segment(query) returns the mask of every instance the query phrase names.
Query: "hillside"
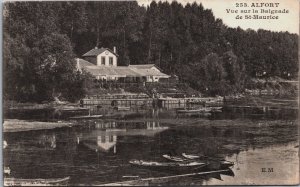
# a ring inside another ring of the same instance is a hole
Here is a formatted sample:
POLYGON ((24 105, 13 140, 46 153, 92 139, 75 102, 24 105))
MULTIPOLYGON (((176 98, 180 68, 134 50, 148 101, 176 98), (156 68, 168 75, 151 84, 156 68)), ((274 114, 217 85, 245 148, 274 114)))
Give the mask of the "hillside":
POLYGON ((275 32, 263 30, 244 30, 240 28, 231 28, 224 24, 221 19, 216 19, 211 9, 206 9, 200 4, 194 3, 183 6, 175 1, 171 3, 165 2, 153 2, 147 7, 139 6, 137 2, 132 1, 122 2, 111 2, 91 1, 86 2, 76 1, 72 2, 8 2, 4 4, 3 30, 4 34, 4 98, 23 101, 41 101, 53 99, 53 95, 61 95, 71 101, 77 100, 85 95, 83 88, 85 77, 76 73, 74 57, 81 57, 83 53, 96 46, 100 47, 117 48, 118 61, 121 65, 136 64, 155 64, 168 74, 176 74, 182 83, 187 83, 195 90, 211 95, 226 95, 231 93, 243 91, 251 78, 258 78, 262 75, 268 78, 273 77, 279 77, 289 80, 297 78, 298 70, 298 35, 285 32, 275 32))

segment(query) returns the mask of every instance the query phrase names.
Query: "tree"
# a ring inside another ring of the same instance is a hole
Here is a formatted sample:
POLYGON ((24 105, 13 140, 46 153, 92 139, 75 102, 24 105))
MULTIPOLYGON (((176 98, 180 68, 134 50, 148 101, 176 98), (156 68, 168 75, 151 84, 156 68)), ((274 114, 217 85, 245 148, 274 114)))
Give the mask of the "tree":
POLYGON ((57 4, 52 3, 30 2, 18 3, 10 3, 6 4, 7 13, 4 19, 5 28, 4 33, 4 64, 5 72, 4 76, 5 82, 4 92, 8 99, 12 99, 22 101, 38 101, 51 100, 55 94, 60 93, 67 98, 72 93, 68 85, 74 84, 79 79, 75 79, 76 76, 73 49, 69 38, 65 35, 60 33, 57 14, 55 14, 55 10, 59 7, 59 3, 57 4), (35 12, 32 11, 34 8, 35 12))

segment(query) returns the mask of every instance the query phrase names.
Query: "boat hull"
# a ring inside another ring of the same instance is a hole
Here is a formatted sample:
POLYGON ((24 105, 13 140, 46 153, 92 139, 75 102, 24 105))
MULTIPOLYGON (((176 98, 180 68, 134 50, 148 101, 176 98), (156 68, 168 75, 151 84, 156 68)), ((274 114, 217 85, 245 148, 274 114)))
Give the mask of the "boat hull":
POLYGON ((97 119, 103 117, 103 115, 90 115, 92 116, 87 115, 89 116, 76 116, 68 118, 70 119, 97 119))
POLYGON ((174 157, 169 155, 162 155, 164 158, 170 161, 181 162, 185 161, 188 159, 178 157, 174 157))
POLYGON ((158 163, 162 165, 146 165, 131 161, 130 163, 132 166, 141 168, 146 169, 159 171, 177 173, 183 173, 200 171, 208 165, 205 163, 203 163, 195 165, 190 165, 182 163, 183 164, 175 163, 158 163))

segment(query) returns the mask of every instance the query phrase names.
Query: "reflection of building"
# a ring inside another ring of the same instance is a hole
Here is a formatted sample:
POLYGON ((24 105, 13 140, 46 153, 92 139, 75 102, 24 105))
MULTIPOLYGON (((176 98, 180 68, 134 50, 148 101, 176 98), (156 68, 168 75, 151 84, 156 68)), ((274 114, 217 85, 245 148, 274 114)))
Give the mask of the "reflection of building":
POLYGON ((98 136, 97 139, 97 143, 98 147, 102 149, 107 152, 108 151, 113 148, 114 148, 114 153, 116 153, 116 148, 117 136, 98 136))
POLYGON ((116 150, 117 136, 111 136, 107 135, 109 136, 98 136, 95 138, 91 138, 85 139, 87 138, 82 138, 83 145, 84 145, 90 149, 95 151, 96 152, 100 151, 101 152, 110 152, 113 148, 113 152, 116 153, 116 150))
POLYGON ((51 135, 45 134, 41 134, 43 135, 39 136, 38 140, 38 144, 46 148, 50 148, 55 149, 56 147, 56 138, 55 134, 49 134, 51 135))
POLYGON ((167 127, 160 126, 160 122, 150 121, 148 122, 139 122, 135 123, 131 122, 130 123, 126 122, 100 122, 96 123, 95 128, 89 132, 82 135, 82 137, 80 138, 85 146, 96 151, 108 152, 113 149, 116 154, 116 147, 118 136, 152 136, 165 130, 169 128, 167 127))

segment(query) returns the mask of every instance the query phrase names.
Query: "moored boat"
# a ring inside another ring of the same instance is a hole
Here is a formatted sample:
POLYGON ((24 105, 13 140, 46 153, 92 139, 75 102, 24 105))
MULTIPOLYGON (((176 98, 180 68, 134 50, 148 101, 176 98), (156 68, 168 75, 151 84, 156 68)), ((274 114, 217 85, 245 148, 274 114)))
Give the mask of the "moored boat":
POLYGON ((212 112, 222 112, 222 108, 224 107, 208 107, 206 108, 210 108, 212 112))
POLYGON ((201 157, 196 155, 191 155, 184 153, 182 153, 182 156, 188 159, 198 159, 201 157))
POLYGON ((46 179, 28 179, 10 178, 4 178, 4 185, 7 186, 48 186, 63 185, 67 183, 69 181, 70 177, 64 177, 66 178, 62 178, 46 179))
POLYGON ((218 169, 223 169, 228 168, 234 165, 234 162, 228 161, 222 158, 216 158, 205 156, 191 155, 184 153, 182 153, 182 156, 188 159, 193 160, 205 160, 209 163, 208 166, 209 168, 218 169))
POLYGON ((103 115, 87 115, 85 116, 77 116, 71 117, 68 119, 97 119, 103 117, 103 115))
POLYGON ((168 155, 169 154, 165 154, 161 156, 165 158, 168 160, 178 162, 182 162, 187 160, 185 159, 180 157, 168 155))
POLYGON ((206 160, 221 161, 225 161, 225 159, 221 157, 211 157, 203 155, 194 155, 190 154, 182 153, 182 156, 188 159, 201 159, 206 160))
POLYGON ((220 161, 221 167, 221 168, 225 168, 232 167, 234 164, 234 162, 230 161, 225 161, 227 160, 223 161, 220 161))
POLYGON ((209 162, 208 168, 211 169, 226 169, 232 167, 234 164, 234 162, 228 161, 224 160, 226 161, 209 160, 211 161, 207 161, 209 162))
POLYGON ((211 109, 209 108, 186 108, 182 109, 178 109, 177 112, 178 113, 206 113, 211 112, 211 109))
POLYGON ((117 106, 113 108, 119 111, 129 111, 130 109, 130 107, 122 106, 117 106))
POLYGON ((128 162, 134 166, 145 167, 143 168, 154 169, 164 170, 173 171, 181 171, 179 172, 187 171, 191 171, 200 169, 208 165, 204 162, 164 162, 149 161, 137 160, 132 160, 128 162))

